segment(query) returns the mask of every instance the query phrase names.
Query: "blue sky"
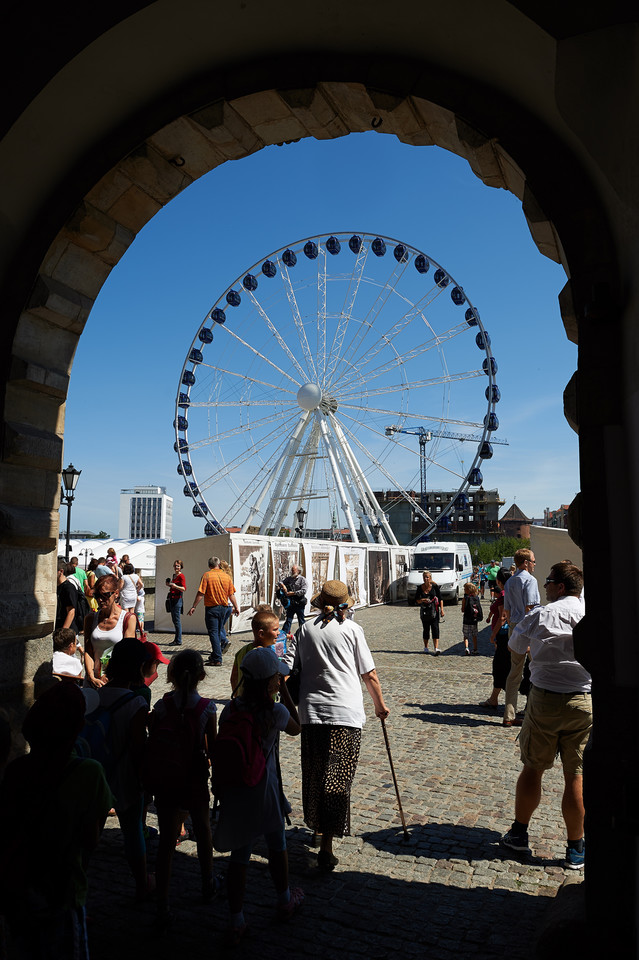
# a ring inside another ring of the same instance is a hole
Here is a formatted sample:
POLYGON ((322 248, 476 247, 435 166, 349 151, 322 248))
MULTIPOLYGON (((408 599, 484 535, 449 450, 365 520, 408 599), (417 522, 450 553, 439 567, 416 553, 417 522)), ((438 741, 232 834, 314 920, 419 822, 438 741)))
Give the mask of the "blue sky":
MULTIPOLYGON (((576 347, 565 339, 556 297, 567 280, 561 267, 540 255, 531 238, 518 200, 506 191, 487 188, 473 175, 466 161, 435 147, 410 147, 389 136, 373 132, 326 142, 308 140, 282 147, 271 147, 241 161, 230 162, 195 183, 170 203, 145 227, 107 281, 90 316, 75 357, 67 406, 64 459, 82 470, 72 514, 72 528, 117 533, 120 488, 145 483, 163 485, 174 498, 174 539, 179 540, 202 536, 203 521, 192 516, 192 502, 182 495, 183 479, 178 475, 172 424, 181 371, 192 342, 208 310, 234 280, 273 251, 308 236, 349 231, 385 235, 411 245, 438 261, 464 288, 490 334, 498 365, 500 439, 507 439, 510 446, 495 446, 495 457, 483 463, 484 487, 498 488, 508 507, 514 500, 529 517, 571 501, 579 487, 577 439, 562 415, 562 392, 577 364, 576 347), (112 412, 109 432, 92 430, 93 415, 112 412)), ((450 414, 455 417, 456 394, 452 390, 450 414)))

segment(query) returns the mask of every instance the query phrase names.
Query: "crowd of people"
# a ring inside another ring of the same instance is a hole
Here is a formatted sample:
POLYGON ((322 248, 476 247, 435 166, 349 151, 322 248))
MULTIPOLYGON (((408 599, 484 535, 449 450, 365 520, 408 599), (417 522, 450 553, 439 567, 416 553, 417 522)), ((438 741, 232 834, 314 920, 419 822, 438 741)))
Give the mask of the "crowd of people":
MULTIPOLYGON (((252 846, 264 836, 279 920, 288 920, 304 902, 303 890, 290 884, 285 829, 289 811, 279 764, 280 733, 300 738, 303 816, 317 850, 317 869, 330 872, 338 865, 333 838, 350 835, 350 794, 358 764, 365 714, 362 688, 369 692, 375 715, 383 721, 390 715, 363 628, 352 618, 353 599, 342 581, 327 581, 310 600, 312 615, 303 613, 309 587, 298 566, 278 585, 286 632, 271 605, 259 604, 251 621, 253 638, 234 655, 227 703, 218 717, 215 701, 198 693, 207 665, 218 667, 230 642, 225 632, 231 612, 239 613, 230 567, 214 556, 199 583, 189 616, 203 599, 211 649, 209 660, 187 647, 168 659, 143 630, 144 583, 129 561, 110 552, 82 576, 75 557, 59 564, 51 686, 40 695, 26 717, 23 733, 32 751, 9 765, 0 786, 0 820, 5 826, 26 813, 39 821, 35 842, 40 843, 52 810, 56 820, 56 839, 46 838, 33 856, 55 855, 61 884, 45 871, 20 871, 15 860, 24 855, 10 845, 2 856, 0 909, 28 957, 88 956, 84 907, 87 889, 86 866, 109 813, 118 817, 137 900, 155 899, 160 930, 171 926, 170 881, 174 849, 187 832, 196 840, 203 902, 210 902, 226 882, 229 912, 228 943, 237 945, 245 935, 244 893, 252 846), (154 875, 147 864, 147 810, 155 805, 159 836, 154 875), (160 663, 167 664, 168 693, 154 699, 151 690, 160 663), (226 878, 213 874, 213 850, 230 854, 226 878), (63 804, 77 784, 82 784, 83 802, 71 809, 63 804), (210 784, 220 811, 212 833, 210 813, 210 784), (296 616, 300 625, 295 634, 287 632, 296 616)), ((485 570, 492 603, 486 617, 494 647, 492 692, 480 707, 496 712, 502 689, 506 697, 504 726, 521 725, 522 772, 516 788, 515 821, 500 842, 505 849, 529 854, 528 825, 540 800, 542 775, 560 755, 565 779, 563 811, 567 830, 566 866, 578 870, 584 865, 583 754, 591 729, 590 677, 574 656, 571 631, 583 615, 583 574, 567 560, 553 566, 545 583, 548 605, 540 607, 533 552, 521 549, 515 556, 515 572, 485 570), (517 695, 528 656, 532 684, 524 717, 517 715, 517 695)), ((417 594, 425 653, 431 638, 437 656, 444 610, 439 589, 427 570, 417 594)), ((481 573, 465 586, 462 608, 464 653, 476 653, 479 625, 483 621, 481 573)), ((182 561, 175 560, 165 603, 176 631, 171 645, 183 646, 181 619, 187 586, 182 561)))

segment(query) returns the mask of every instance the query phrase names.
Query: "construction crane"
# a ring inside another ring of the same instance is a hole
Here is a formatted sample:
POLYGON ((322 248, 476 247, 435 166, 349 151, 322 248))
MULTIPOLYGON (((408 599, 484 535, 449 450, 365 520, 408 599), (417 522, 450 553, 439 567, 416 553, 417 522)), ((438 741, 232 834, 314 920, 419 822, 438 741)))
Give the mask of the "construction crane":
MULTIPOLYGON (((426 511, 426 469, 428 459, 426 453, 427 443, 434 438, 444 438, 478 443, 482 440, 482 436, 455 433, 443 430, 439 431, 432 431, 421 426, 413 428, 406 428, 392 425, 385 428, 385 435, 390 438, 396 433, 415 435, 419 436, 420 454, 420 499, 422 510, 426 511)), ((491 438, 490 442, 484 441, 488 448, 485 452, 489 454, 483 459, 487 459, 493 454, 489 447, 494 443, 508 445, 508 440, 491 438)), ((494 430, 498 428, 498 421, 495 414, 489 414, 489 420, 488 425, 489 429, 494 430)))

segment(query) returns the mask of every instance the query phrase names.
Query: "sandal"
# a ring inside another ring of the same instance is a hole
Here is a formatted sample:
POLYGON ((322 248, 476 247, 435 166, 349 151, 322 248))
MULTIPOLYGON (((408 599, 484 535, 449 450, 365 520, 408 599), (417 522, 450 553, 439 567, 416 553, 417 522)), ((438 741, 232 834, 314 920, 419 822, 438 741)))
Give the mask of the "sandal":
POLYGON ((176 841, 176 846, 178 846, 182 843, 188 841, 195 841, 195 835, 192 827, 185 827, 184 832, 181 832, 176 841))
POLYGON ((494 704, 487 700, 479 704, 480 708, 488 709, 493 710, 497 710, 498 706, 497 704, 494 704))

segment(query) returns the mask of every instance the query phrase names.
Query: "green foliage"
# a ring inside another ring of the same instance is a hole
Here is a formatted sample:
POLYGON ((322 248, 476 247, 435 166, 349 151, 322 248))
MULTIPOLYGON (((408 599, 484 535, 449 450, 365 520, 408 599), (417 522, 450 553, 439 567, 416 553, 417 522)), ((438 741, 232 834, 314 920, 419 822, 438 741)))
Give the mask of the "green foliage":
POLYGON ((474 545, 472 549, 473 563, 481 562, 486 563, 493 559, 500 563, 502 557, 507 556, 513 556, 517 549, 530 548, 530 539, 526 538, 504 537, 491 541, 481 541, 474 545))
POLYGON ((95 538, 98 539, 110 539, 110 534, 102 530, 101 531, 97 533, 95 538))

